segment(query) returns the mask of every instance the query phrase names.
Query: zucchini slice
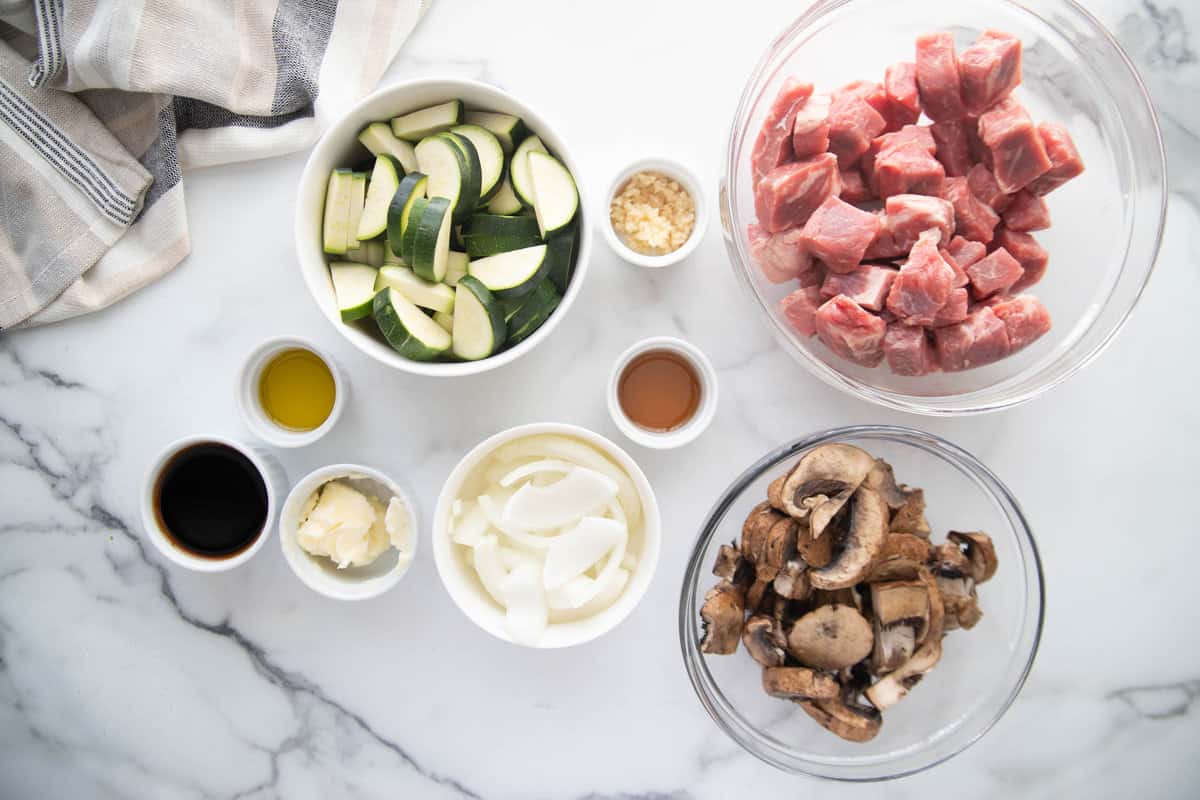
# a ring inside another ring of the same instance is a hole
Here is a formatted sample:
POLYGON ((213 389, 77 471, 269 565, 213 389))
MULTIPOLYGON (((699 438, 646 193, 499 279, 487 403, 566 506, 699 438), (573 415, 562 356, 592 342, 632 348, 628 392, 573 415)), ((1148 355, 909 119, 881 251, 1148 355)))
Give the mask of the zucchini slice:
POLYGON ((578 221, 573 221, 567 228, 548 242, 548 253, 547 257, 550 262, 548 277, 560 294, 565 294, 574 270, 574 256, 578 235, 578 221))
POLYGON ((360 219, 356 231, 356 239, 360 241, 376 238, 386 231, 389 205, 399 186, 403 171, 398 161, 390 155, 380 155, 376 158, 360 219))
POLYGON ((369 316, 372 312, 372 305, 375 294, 376 269, 367 265, 345 262, 335 262, 330 264, 330 274, 341 319, 347 323, 369 316))
POLYGON ((398 138, 394 135, 388 123, 384 122, 373 122, 366 126, 358 135, 358 140, 374 155, 389 155, 397 159, 406 173, 417 169, 417 163, 413 145, 398 138))
POLYGON ((373 303, 374 316, 380 331, 389 344, 403 356, 412 360, 423 361, 433 360, 449 350, 452 336, 414 304, 393 288, 388 288, 376 293, 373 303))
POLYGON ((358 242, 356 234, 360 223, 365 204, 368 182, 366 172, 354 172, 352 178, 350 202, 350 210, 348 224, 349 238, 347 242, 348 251, 358 247, 358 242))
POLYGON ((487 205, 486 209, 489 213, 499 215, 514 215, 519 213, 523 207, 513 190, 509 176, 506 174, 497 192, 487 205))
POLYGON ((546 245, 542 244, 470 261, 468 267, 468 274, 475 277, 497 296, 502 298, 519 297, 529 293, 542 281, 549 266, 546 245))
POLYGON ((511 347, 521 342, 539 328, 549 317, 561 301, 560 295, 549 280, 544 280, 530 294, 523 298, 519 306, 512 310, 507 321, 507 334, 506 345, 511 347))
POLYGON ((370 240, 372 241, 357 242, 358 247, 352 250, 348 250, 343 260, 362 264, 366 264, 377 268, 382 266, 385 262, 385 252, 387 248, 386 244, 379 240, 370 240))
POLYGON ((409 172, 401 181, 388 206, 387 221, 388 250, 398 258, 402 255, 403 234, 415 201, 425 197, 428 180, 424 174, 419 172, 409 172))
POLYGON ((453 329, 453 314, 445 312, 435 312, 433 316, 433 320, 446 331, 452 333, 453 329))
POLYGON ((571 174, 561 162, 546 153, 532 152, 528 155, 528 166, 534 194, 534 206, 536 218, 544 238, 549 239, 561 232, 573 221, 579 206, 578 190, 571 174))
POLYGON ((466 111, 465 120, 467 124, 480 126, 493 134, 497 139, 506 155, 511 154, 515 146, 525 138, 527 133, 525 125, 520 117, 502 113, 482 111, 466 111))
POLYGON ((499 302, 479 280, 467 274, 461 279, 455 289, 455 306, 452 336, 452 348, 454 355, 463 360, 478 360, 490 356, 503 345, 507 333, 503 312, 499 302))
POLYGON ((416 232, 416 226, 412 223, 421 218, 429 201, 424 198, 415 198, 403 223, 401 238, 400 256, 406 264, 411 264, 413 242, 416 232))
POLYGON ((452 100, 444 103, 426 108, 393 118, 390 123, 392 134, 401 139, 411 141, 419 141, 429 136, 449 129, 463 122, 463 103, 459 100, 452 100))
POLYGON ((351 209, 351 200, 355 179, 351 170, 339 168, 332 171, 329 179, 323 215, 323 249, 326 254, 345 254, 354 233, 348 228, 351 209))
POLYGON ((400 292, 404 297, 417 306, 439 312, 453 312, 455 299, 454 290, 445 284, 426 281, 418 276, 411 270, 405 267, 393 266, 385 266, 379 270, 373 288, 377 292, 385 288, 393 288, 400 292))
POLYGON ((452 221, 449 201, 441 197, 434 197, 428 200, 419 218, 411 218, 409 225, 416 228, 411 249, 406 256, 417 276, 432 282, 441 282, 446 274, 448 259, 452 221))
POLYGON ((472 258, 479 258, 541 244, 542 240, 536 219, 528 216, 504 216, 488 214, 475 214, 464 224, 463 237, 467 253, 472 258))
POLYGON ((443 279, 444 283, 450 286, 455 286, 460 279, 467 274, 469 259, 467 253, 451 250, 448 255, 446 274, 443 279))
POLYGON ((531 135, 522 141, 517 147, 510 160, 509 173, 512 186, 515 194, 523 206, 532 208, 534 204, 534 197, 531 179, 529 173, 528 156, 530 152, 548 152, 540 139, 535 135, 531 135))
POLYGON ((499 190, 506 166, 505 154, 496 136, 484 128, 476 125, 467 124, 455 127, 450 131, 469 140, 473 146, 480 164, 480 204, 484 204, 499 190))
POLYGON ((470 214, 474 212, 479 204, 480 188, 482 184, 482 167, 478 153, 472 141, 463 135, 451 131, 439 135, 449 139, 459 150, 466 161, 466 171, 467 183, 462 194, 453 209, 455 225, 460 225, 470 214))
POLYGON ((464 216, 474 210, 478 200, 478 169, 473 172, 466 153, 470 143, 465 144, 456 137, 449 135, 435 135, 422 140, 415 146, 420 170, 430 177, 426 192, 429 197, 441 197, 448 200, 455 215, 461 212, 464 216))

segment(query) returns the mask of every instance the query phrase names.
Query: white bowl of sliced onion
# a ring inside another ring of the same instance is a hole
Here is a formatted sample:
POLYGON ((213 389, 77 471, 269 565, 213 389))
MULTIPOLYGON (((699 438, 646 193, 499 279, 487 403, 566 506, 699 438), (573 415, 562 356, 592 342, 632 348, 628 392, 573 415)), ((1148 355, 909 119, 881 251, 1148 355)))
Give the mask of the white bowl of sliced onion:
POLYGON ((662 533, 657 502, 646 476, 628 454, 604 437, 577 426, 555 423, 539 423, 515 427, 490 437, 471 450, 452 471, 439 496, 433 522, 433 550, 438 573, 451 598, 473 622, 499 639, 534 648, 558 648, 581 644, 599 637, 626 618, 646 593, 658 561, 662 533))

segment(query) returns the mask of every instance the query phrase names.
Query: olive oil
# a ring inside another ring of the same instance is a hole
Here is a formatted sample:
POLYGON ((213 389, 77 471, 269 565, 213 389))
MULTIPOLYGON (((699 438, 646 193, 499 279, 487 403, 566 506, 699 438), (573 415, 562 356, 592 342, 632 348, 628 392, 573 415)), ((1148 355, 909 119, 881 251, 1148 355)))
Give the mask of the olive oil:
POLYGON ((262 371, 259 383, 259 398, 263 411, 276 423, 284 428, 297 431, 309 431, 320 427, 332 413, 336 395, 336 387, 330 367, 317 354, 302 348, 284 350, 272 358, 262 371))
POLYGON ((687 358, 672 350, 660 349, 643 353, 635 358, 624 368, 618 382, 618 400, 625 415, 638 426, 647 430, 659 432, 671 431, 681 427, 693 418, 700 404, 702 391, 700 378, 695 368, 687 358))

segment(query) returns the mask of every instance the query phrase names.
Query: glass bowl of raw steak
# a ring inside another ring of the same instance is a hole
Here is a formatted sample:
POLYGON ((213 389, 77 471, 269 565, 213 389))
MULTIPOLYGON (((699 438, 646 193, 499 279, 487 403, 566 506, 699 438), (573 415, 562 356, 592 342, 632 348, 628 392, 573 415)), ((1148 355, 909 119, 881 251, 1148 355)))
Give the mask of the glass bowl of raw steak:
POLYGON ((679 607, 680 643, 688 675, 699 700, 719 727, 748 752, 782 770, 838 780, 877 781, 908 775, 942 763, 978 741, 1001 718, 1019 694, 1036 655, 1043 623, 1044 589, 1038 549, 1018 503, 996 475, 971 454, 936 436, 904 427, 862 426, 823 431, 788 443, 753 463, 716 499, 701 528, 685 572, 679 607), (813 537, 822 509, 841 502, 840 508, 813 537), (801 503, 808 517, 788 506, 784 497, 801 503))
POLYGON ((1126 55, 1101 24, 1072 0, 1021 2, 1017 0, 822 0, 774 40, 746 85, 732 126, 720 199, 727 246, 736 272, 786 348, 823 381, 882 405, 929 415, 986 412, 1022 403, 1066 379, 1099 355, 1122 327, 1150 276, 1159 247, 1165 211, 1165 164, 1159 128, 1146 90, 1126 55))

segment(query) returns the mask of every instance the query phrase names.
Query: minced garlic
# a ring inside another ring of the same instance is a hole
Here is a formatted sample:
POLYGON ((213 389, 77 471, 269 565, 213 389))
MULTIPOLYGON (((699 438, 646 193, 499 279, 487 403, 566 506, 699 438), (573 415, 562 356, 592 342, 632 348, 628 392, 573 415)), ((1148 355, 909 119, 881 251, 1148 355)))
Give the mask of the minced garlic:
POLYGON ((678 182, 660 173, 645 170, 632 176, 611 201, 610 216, 613 229, 632 250, 644 255, 663 255, 679 249, 689 238, 695 225, 695 205, 692 197, 678 182))

